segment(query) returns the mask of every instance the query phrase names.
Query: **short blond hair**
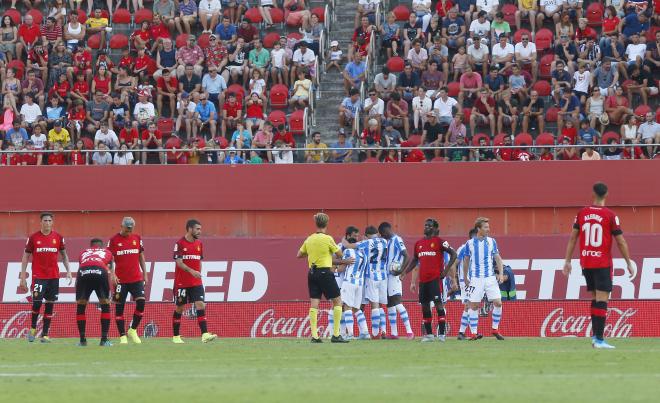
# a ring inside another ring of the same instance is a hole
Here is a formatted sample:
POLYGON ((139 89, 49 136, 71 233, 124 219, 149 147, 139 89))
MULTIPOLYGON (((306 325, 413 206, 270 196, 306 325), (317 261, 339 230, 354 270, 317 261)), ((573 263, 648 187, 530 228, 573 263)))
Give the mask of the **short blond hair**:
POLYGON ((329 216, 324 213, 320 212, 316 214, 315 213, 314 217, 316 225, 319 228, 326 228, 328 224, 329 220, 329 216))
POLYGON ((482 227, 485 223, 489 223, 489 218, 483 217, 478 217, 475 222, 475 229, 478 229, 482 227))

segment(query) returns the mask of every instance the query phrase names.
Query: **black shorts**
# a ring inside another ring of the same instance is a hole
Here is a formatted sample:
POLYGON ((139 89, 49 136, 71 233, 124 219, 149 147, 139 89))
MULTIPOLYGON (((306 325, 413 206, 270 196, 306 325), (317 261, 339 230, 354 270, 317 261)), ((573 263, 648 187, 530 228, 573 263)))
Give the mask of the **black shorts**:
POLYGON ((340 290, 335 279, 334 273, 328 268, 318 268, 314 269, 310 269, 308 273, 308 286, 310 299, 321 299, 323 295, 328 300, 336 298, 340 296, 340 290))
POLYGON ((427 282, 419 282, 419 303, 425 305, 433 301, 436 306, 444 303, 443 299, 442 284, 442 279, 438 278, 427 282))
POLYGON ((595 268, 591 269, 587 268, 582 270, 583 275, 586 281, 588 291, 599 291, 612 292, 612 273, 611 268, 607 268, 595 268))
POLYGON ((194 303, 200 301, 204 302, 205 298, 205 294, 204 287, 200 285, 200 286, 191 287, 187 288, 180 288, 174 290, 174 296, 175 304, 178 306, 184 305, 188 303, 194 303))
POLYGON ((116 285, 114 292, 113 300, 117 303, 125 303, 129 293, 134 301, 138 298, 145 298, 144 285, 144 281, 138 281, 138 282, 119 284, 116 285))
POLYGON ((88 300, 94 291, 99 299, 108 299, 110 295, 108 276, 108 272, 104 268, 89 266, 79 269, 78 271, 75 288, 76 288, 76 300, 88 300))
POLYGON ((32 286, 32 296, 33 300, 38 301, 57 301, 59 294, 59 279, 34 279, 32 286))

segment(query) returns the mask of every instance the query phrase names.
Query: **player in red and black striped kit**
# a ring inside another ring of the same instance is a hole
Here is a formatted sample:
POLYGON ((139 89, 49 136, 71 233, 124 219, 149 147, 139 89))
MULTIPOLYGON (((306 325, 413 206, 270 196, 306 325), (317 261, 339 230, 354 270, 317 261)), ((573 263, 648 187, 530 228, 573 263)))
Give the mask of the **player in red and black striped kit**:
POLYGON ((175 273, 174 286, 174 297, 176 308, 173 317, 173 343, 178 344, 184 343, 180 335, 180 323, 184 308, 187 303, 193 303, 196 311, 198 324, 202 334, 202 342, 206 343, 215 339, 217 335, 208 332, 205 311, 205 294, 202 281, 201 264, 203 257, 203 246, 199 238, 201 234, 201 225, 199 221, 192 219, 186 222, 186 233, 174 246, 175 273))
POLYGON ((594 203, 581 209, 576 216, 569 242, 567 247, 563 271, 566 276, 570 275, 572 269, 571 260, 578 237, 580 244, 580 263, 586 282, 588 291, 592 293, 591 313, 593 334, 592 343, 594 348, 611 349, 615 348, 604 341, 603 336, 607 313, 607 305, 612 286, 612 271, 613 267, 611 251, 613 236, 621 253, 627 264, 627 270, 632 280, 635 275, 635 270, 631 261, 627 244, 623 236, 618 216, 611 210, 605 207, 605 200, 608 194, 608 187, 603 183, 596 183, 593 187, 594 203))
POLYGON ((90 248, 84 250, 79 257, 79 267, 76 282, 76 291, 77 313, 76 317, 80 338, 79 346, 87 346, 86 331, 86 306, 93 291, 99 299, 99 303, 101 310, 101 337, 100 346, 111 346, 108 336, 111 318, 110 309, 110 294, 108 272, 113 268, 113 256, 110 250, 103 247, 103 240, 96 238, 91 240, 90 244, 90 248))
POLYGON ((123 217, 121 231, 110 239, 108 243, 108 249, 112 252, 116 266, 112 272, 112 279, 114 286, 115 318, 120 337, 120 344, 127 344, 129 339, 136 344, 141 343, 137 330, 145 310, 145 286, 147 282, 147 275, 143 243, 141 237, 133 232, 135 221, 132 217, 123 217), (130 328, 126 333, 124 314, 125 303, 129 292, 136 304, 130 328))
POLYGON ((41 223, 41 230, 29 236, 24 251, 21 264, 20 284, 19 289, 23 293, 28 291, 26 279, 27 275, 26 271, 30 255, 32 256, 32 284, 31 288, 32 300, 32 311, 31 326, 28 336, 28 341, 33 343, 37 334, 37 324, 41 306, 45 299, 41 343, 50 343, 48 334, 54 309, 54 302, 58 300, 59 290, 59 277, 58 256, 60 256, 67 273, 68 284, 72 285, 72 278, 64 238, 58 233, 53 230, 53 213, 45 212, 40 215, 41 223))

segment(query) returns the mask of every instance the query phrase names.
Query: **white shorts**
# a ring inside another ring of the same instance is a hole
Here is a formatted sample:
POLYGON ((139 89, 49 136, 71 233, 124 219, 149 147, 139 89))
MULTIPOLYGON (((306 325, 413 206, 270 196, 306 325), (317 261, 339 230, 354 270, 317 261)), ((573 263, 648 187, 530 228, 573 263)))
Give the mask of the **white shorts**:
POLYGON ((501 299, 501 295, 498 283, 495 276, 490 276, 485 278, 474 278, 470 279, 470 287, 466 287, 466 295, 470 302, 475 303, 481 302, 481 301, 485 293, 489 301, 492 301, 501 299))
POLYGON ((387 304, 388 280, 373 280, 369 278, 366 281, 366 292, 365 296, 368 301, 372 302, 376 302, 382 304, 387 304))
POLYGON ((401 296, 402 294, 402 284, 401 280, 399 276, 395 276, 389 275, 387 281, 387 293, 388 297, 395 296, 401 296))
POLYGON ((465 286, 465 282, 461 280, 460 282, 459 280, 459 284, 461 296, 461 300, 463 304, 467 304, 469 301, 469 297, 468 299, 467 292, 465 286))
POLYGON ((343 303, 352 308, 359 309, 362 302, 363 286, 359 285, 352 284, 349 282, 344 282, 341 287, 341 298, 343 303))

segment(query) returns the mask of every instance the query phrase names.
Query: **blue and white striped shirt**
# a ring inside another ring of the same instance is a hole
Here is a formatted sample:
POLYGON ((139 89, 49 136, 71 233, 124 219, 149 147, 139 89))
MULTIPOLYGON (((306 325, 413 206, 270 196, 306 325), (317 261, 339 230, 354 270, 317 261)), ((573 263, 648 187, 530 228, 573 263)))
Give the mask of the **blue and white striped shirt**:
POLYGON ((464 282, 463 267, 463 259, 464 259, 467 247, 466 248, 467 243, 460 246, 457 251, 457 273, 459 281, 461 284, 464 282))
POLYGON ((367 267, 367 261, 363 252, 361 249, 344 249, 343 259, 355 258, 355 262, 351 265, 347 265, 344 274, 344 281, 345 281, 358 286, 363 286, 367 267))
POLYGON ((470 278, 484 278, 496 275, 495 274, 494 269, 493 259, 499 252, 495 239, 490 237, 485 237, 481 239, 476 237, 466 242, 465 255, 470 257, 470 265, 469 272, 470 278))
POLYGON ((392 263, 402 264, 404 259, 403 252, 406 251, 406 248, 402 238, 395 234, 387 241, 387 262, 386 267, 389 276, 395 276, 390 273, 392 263))
POLYGON ((358 248, 363 251, 366 257, 368 266, 367 277, 375 281, 379 281, 387 279, 388 272, 387 265, 387 243, 385 239, 377 237, 369 239, 367 239, 358 243, 358 248))
MULTIPOLYGON (((345 276, 345 272, 334 272, 335 279, 338 285, 341 287, 341 283, 343 282, 345 276)), ((337 244, 338 248, 343 252, 341 253, 345 252, 346 248, 341 244, 337 244)))

